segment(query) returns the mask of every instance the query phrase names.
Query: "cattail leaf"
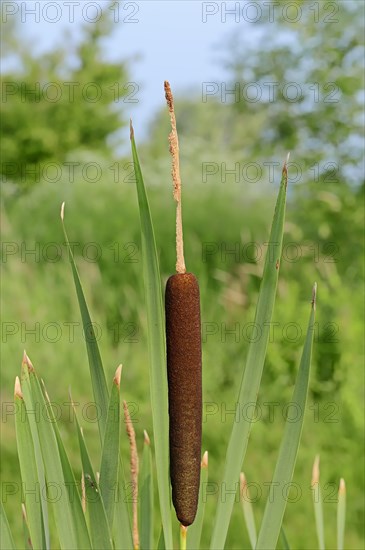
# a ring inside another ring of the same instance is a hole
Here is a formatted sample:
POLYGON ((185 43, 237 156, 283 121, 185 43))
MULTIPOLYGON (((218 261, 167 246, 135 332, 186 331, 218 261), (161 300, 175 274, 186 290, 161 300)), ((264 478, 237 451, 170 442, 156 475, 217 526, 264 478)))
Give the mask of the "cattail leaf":
MULTIPOLYGON (((260 332, 260 337, 251 341, 249 346, 245 369, 242 376, 238 398, 236 399, 237 405, 240 409, 247 403, 256 404, 270 333, 270 327, 274 306, 282 247, 286 200, 287 178, 287 168, 285 164, 283 169, 281 183, 272 224, 261 285, 256 310, 254 325, 260 332)), ((223 482, 222 486, 226 487, 227 492, 225 500, 219 498, 211 542, 211 550, 223 549, 227 534, 233 506, 235 499, 234 488, 236 488, 246 451, 251 427, 251 422, 242 417, 239 421, 234 421, 227 451, 223 476, 223 482)))
POLYGON ((165 336, 164 315, 160 274, 154 233, 149 205, 137 152, 132 125, 131 126, 131 142, 134 170, 135 174, 140 215, 142 250, 143 269, 147 315, 150 383, 151 401, 158 489, 165 544, 167 548, 173 548, 171 520, 171 507, 169 469, 168 411, 165 336))
POLYGON ((280 532, 280 538, 283 550, 290 550, 290 546, 289 544, 284 530, 283 527, 281 527, 280 532))
POLYGON ((251 546, 252 549, 256 548, 257 536, 255 521, 249 491, 244 473, 240 473, 240 499, 244 518, 251 546))
POLYGON ((344 550, 344 535, 345 529, 346 507, 346 492, 345 481, 341 477, 338 495, 337 516, 337 550, 344 550))
POLYGON ((53 511, 61 549, 80 548, 90 549, 91 545, 85 520, 82 512, 80 500, 77 492, 74 478, 70 479, 64 476, 64 461, 67 456, 63 448, 64 455, 62 459, 59 449, 59 436, 56 422, 50 402, 46 399, 34 370, 29 370, 29 377, 32 399, 32 404, 35 410, 43 411, 37 417, 36 422, 45 470, 46 482, 50 491, 57 491, 57 499, 54 494, 50 499, 53 511))
POLYGON ((200 544, 203 524, 204 519, 206 496, 206 490, 208 479, 208 452, 205 452, 201 464, 200 486, 199 495, 199 499, 196 517, 192 525, 189 527, 187 535, 187 550, 195 550, 200 548, 200 544))
POLYGON ((88 357, 89 366, 92 385, 95 402, 99 410, 98 419, 98 424, 100 440, 102 446, 103 442, 107 419, 109 400, 109 395, 103 366, 97 340, 82 287, 80 279, 64 223, 64 202, 61 209, 61 218, 65 239, 69 254, 73 277, 81 315, 88 357))
POLYGON ((88 513, 90 534, 93 548, 100 548, 108 550, 113 550, 113 545, 100 487, 93 469, 82 431, 75 412, 75 418, 79 443, 80 452, 85 483, 86 512, 88 513))
POLYGON ((24 504, 22 502, 22 521, 23 531, 24 549, 27 550, 31 550, 34 548, 38 548, 34 546, 31 538, 28 520, 24 504))
POLYGON ((166 548, 165 544, 163 528, 161 528, 160 535, 158 541, 157 550, 165 550, 166 548))
POLYGON ((140 544, 141 550, 149 550, 154 547, 153 540, 153 519, 154 515, 153 494, 152 455, 150 441, 146 431, 145 434, 144 443, 139 485, 140 503, 139 514, 140 536, 140 544))
POLYGON ((2 500, 1 498, 0 509, 0 521, 1 541, 1 548, 4 550, 14 550, 16 549, 10 528, 3 504, 2 500))
MULTIPOLYGON (((27 419, 31 433, 39 486, 40 500, 42 515, 43 529, 45 541, 45 548, 48 550, 50 546, 49 519, 48 512, 48 504, 46 490, 46 482, 44 464, 40 444, 37 426, 37 418, 36 414, 27 414, 27 419)), ((29 369, 33 368, 30 360, 24 351, 21 374, 22 389, 23 397, 27 411, 35 411, 35 406, 34 408, 29 375, 29 369)))
POLYGON ((131 524, 125 491, 125 478, 124 469, 121 456, 120 458, 118 479, 119 479, 117 495, 114 510, 113 535, 115 550, 133 550, 133 545, 131 524))
POLYGON ((31 431, 23 395, 18 377, 16 379, 14 397, 16 414, 15 415, 15 420, 17 447, 18 456, 21 474, 22 484, 25 488, 24 495, 25 509, 27 513, 27 518, 31 541, 34 548, 46 548, 46 541, 43 522, 40 489, 41 486, 39 482, 34 448, 31 431))
POLYGON ((264 514, 257 542, 256 548, 267 550, 276 548, 277 543, 287 502, 284 487, 291 483, 295 466, 302 430, 307 398, 314 328, 316 301, 316 284, 313 291, 312 307, 299 369, 291 403, 295 404, 296 410, 301 412, 299 419, 294 422, 288 418, 286 421, 283 438, 281 443, 272 483, 274 490, 274 495, 270 490, 270 494, 267 500, 264 514))
POLYGON ((319 457, 320 456, 316 456, 313 466, 312 473, 312 479, 311 486, 313 498, 313 502, 315 518, 316 529, 318 541, 318 546, 319 550, 325 550, 324 524, 323 513, 323 502, 320 485, 319 457))
POLYGON ((121 365, 117 370, 114 378, 111 391, 105 435, 103 445, 100 472, 100 478, 99 485, 104 504, 110 530, 112 532, 114 516, 114 504, 116 499, 117 489, 119 481, 118 477, 120 453, 119 445, 120 439, 120 383, 121 365))

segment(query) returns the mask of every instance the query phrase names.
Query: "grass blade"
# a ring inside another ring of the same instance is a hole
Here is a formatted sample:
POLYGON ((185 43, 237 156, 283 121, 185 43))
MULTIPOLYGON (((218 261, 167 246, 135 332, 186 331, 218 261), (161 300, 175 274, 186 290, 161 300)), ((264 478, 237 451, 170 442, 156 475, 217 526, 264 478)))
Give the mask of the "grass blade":
MULTIPOLYGON (((285 162, 283 169, 282 177, 271 230, 268 250, 266 256, 264 271, 255 316, 254 325, 260 329, 260 338, 250 342, 245 369, 242 378, 238 398, 236 399, 237 407, 242 407, 247 403, 256 403, 268 344, 270 324, 274 306, 282 246, 285 212, 287 180, 287 166, 285 162)), ((223 483, 227 491, 227 499, 218 499, 218 504, 211 542, 211 550, 218 550, 224 547, 235 497, 233 491, 237 484, 247 447, 251 424, 247 419, 241 418, 239 422, 234 422, 227 451, 223 477, 223 483)))
POLYGON ((153 542, 153 517, 154 513, 153 498, 153 485, 152 462, 152 457, 150 440, 146 431, 144 433, 144 444, 142 461, 139 486, 140 486, 140 504, 139 513, 140 535, 140 544, 141 550, 149 550, 154 547, 153 542))
POLYGON ((343 478, 341 478, 339 488, 338 498, 337 515, 337 546, 338 550, 344 550, 344 534, 345 528, 346 506, 346 489, 345 482, 343 478))
POLYGON ((250 542, 253 549, 256 547, 257 537, 256 527, 254 517, 251 501, 248 488, 246 479, 243 471, 240 475, 240 498, 242 505, 242 509, 246 526, 248 533, 250 542))
POLYGON ((314 462, 312 472, 312 479, 311 486, 313 493, 313 501, 315 517, 316 529, 318 541, 318 546, 319 550, 325 550, 324 524, 323 515, 322 497, 321 492, 320 486, 319 455, 317 455, 314 462))
POLYGON ((89 522, 90 534, 93 548, 98 549, 112 550, 113 546, 105 509, 99 486, 91 463, 85 441, 76 415, 76 411, 74 411, 75 418, 79 442, 80 451, 85 483, 85 493, 86 507, 89 517, 89 522))
POLYGON ((25 509, 27 513, 27 521, 33 548, 46 548, 46 543, 43 522, 40 489, 41 486, 39 482, 35 456, 32 436, 23 394, 18 376, 16 378, 14 396, 16 414, 15 419, 18 458, 19 460, 22 483, 26 490, 24 491, 25 509))
POLYGON ((78 273, 64 223, 64 202, 61 208, 61 216, 62 226, 69 255, 75 286, 77 296, 82 320, 88 357, 91 379, 95 402, 100 411, 98 415, 98 425, 101 444, 103 446, 104 435, 106 426, 109 401, 109 395, 104 371, 97 341, 95 333, 78 273))
POLYGON ((107 422, 102 452, 102 456, 100 470, 100 478, 99 485, 110 530, 112 532, 114 516, 114 506, 117 488, 119 481, 118 476, 120 452, 119 448, 120 436, 120 380, 122 367, 120 364, 114 376, 110 399, 107 422))
POLYGON ((192 525, 189 527, 187 535, 187 550, 195 550, 200 548, 201 535, 202 531, 204 517, 206 497, 206 490, 208 479, 208 452, 206 451, 203 456, 201 464, 201 472, 200 481, 199 500, 198 507, 196 517, 192 525))
POLYGON ((153 425, 158 488, 161 516, 164 533, 165 546, 169 549, 173 547, 171 521, 171 508, 169 470, 168 410, 165 336, 164 321, 164 314, 159 267, 153 227, 151 217, 150 210, 136 148, 133 129, 131 124, 131 143, 134 169, 136 180, 140 217, 144 282, 148 325, 148 340, 150 373, 151 402, 153 425))
POLYGON ((311 311, 306 337, 292 400, 292 402, 301 413, 298 421, 294 422, 287 419, 273 478, 272 487, 276 487, 275 495, 270 494, 267 500, 263 519, 256 547, 258 549, 275 549, 278 539, 287 501, 283 489, 285 485, 291 483, 295 466, 301 435, 307 398, 311 358, 313 339, 316 302, 316 283, 313 289, 313 295, 311 311))
POLYGON ((14 550, 16 549, 8 521, 3 504, 1 499, 0 508, 0 530, 2 535, 1 546, 2 550, 14 550))

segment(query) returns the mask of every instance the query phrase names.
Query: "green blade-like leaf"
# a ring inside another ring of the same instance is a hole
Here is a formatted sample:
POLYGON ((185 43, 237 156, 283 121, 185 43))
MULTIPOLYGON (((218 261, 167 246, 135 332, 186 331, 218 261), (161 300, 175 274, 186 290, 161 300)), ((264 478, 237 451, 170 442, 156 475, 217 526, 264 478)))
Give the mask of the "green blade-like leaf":
POLYGON ((35 411, 36 413, 27 415, 27 417, 31 433, 33 444, 36 465, 40 491, 40 501, 42 512, 43 530, 45 538, 45 544, 46 550, 50 548, 49 520, 48 515, 48 506, 46 490, 46 484, 45 473, 37 426, 37 414, 33 401, 29 377, 28 370, 33 368, 29 358, 24 351, 21 374, 23 396, 27 411, 35 411))
POLYGON ((172 548, 171 507, 169 473, 168 407, 168 392, 167 383, 164 314, 159 267, 153 227, 151 217, 150 210, 136 148, 133 129, 131 125, 131 143, 134 169, 136 180, 140 217, 144 282, 148 325, 148 337, 151 401, 158 487, 162 523, 166 548, 172 548))
POLYGON ((110 395, 110 399, 107 422, 102 452, 102 456, 100 470, 100 478, 99 485, 104 504, 110 530, 112 532, 114 516, 114 506, 117 494, 119 462, 120 455, 119 451, 120 431, 120 385, 121 365, 117 370, 114 378, 110 395))
POLYGON ((149 437, 145 431, 143 454, 140 475, 139 487, 140 501, 139 514, 140 536, 140 544, 141 550, 148 550, 154 547, 153 542, 153 515, 154 511, 153 500, 153 486, 152 463, 152 455, 149 437))
MULTIPOLYGON (((236 399, 237 405, 240 409, 247 403, 256 404, 270 332, 270 325, 274 306, 282 247, 285 214, 287 179, 287 168, 285 164, 283 169, 281 183, 272 224, 265 264, 255 316, 254 325, 260 332, 260 337, 250 342, 245 369, 242 378, 238 398, 236 399)), ((238 422, 234 421, 226 455, 222 486, 226 487, 226 499, 218 499, 218 504, 211 542, 211 550, 223 549, 225 543, 233 506, 235 499, 234 489, 237 483, 246 451, 251 427, 251 422, 242 417, 238 422)))
POLYGON ((270 493, 266 503, 265 511, 258 538, 256 548, 264 550, 275 549, 278 539, 287 501, 283 487, 291 483, 295 466, 301 435, 307 398, 314 328, 316 295, 316 284, 313 290, 312 305, 305 342, 303 350, 299 369, 293 394, 292 402, 301 413, 298 421, 294 422, 287 419, 273 478, 272 485, 275 489, 274 495, 270 493))
POLYGON ((131 524, 127 503, 125 487, 125 476, 122 458, 120 455, 118 481, 118 489, 114 512, 113 533, 113 538, 115 546, 115 550, 133 550, 133 544, 131 524))
POLYGON ((161 528, 160 535, 158 541, 157 550, 166 550, 164 537, 164 533, 163 528, 161 528))
MULTIPOLYGON (((84 514, 82 509, 81 498, 78 489, 78 485, 75 479, 62 439, 59 429, 54 416, 51 419, 53 425, 58 447, 67 491, 69 496, 69 500, 71 504, 77 536, 80 541, 85 539, 89 545, 90 543, 90 539, 84 514)), ((46 391, 44 387, 45 398, 48 400, 46 391)), ((50 414, 53 414, 51 406, 49 409, 50 414)))
POLYGON ((197 511, 195 519, 192 525, 188 527, 187 538, 187 550, 195 550, 200 548, 200 544, 204 517, 206 497, 206 490, 208 479, 208 452, 205 452, 202 459, 201 468, 200 484, 199 495, 199 499, 197 511))
POLYGON ((14 550, 16 549, 8 521, 3 504, 1 499, 0 508, 0 520, 1 542, 1 546, 2 550, 14 550))
POLYGON ((337 546, 338 550, 344 550, 344 535, 345 529, 346 507, 346 491, 345 482, 343 478, 341 478, 340 483, 338 496, 337 515, 337 546))
POLYGON ((113 544, 104 505, 99 485, 94 472, 86 445, 75 411, 75 418, 78 436, 80 451, 85 483, 85 490, 86 510, 89 516, 89 521, 90 535, 93 548, 98 549, 113 550, 113 544))
POLYGON ((24 504, 22 504, 22 519, 23 533, 24 549, 27 550, 32 550, 33 546, 29 528, 29 524, 28 524, 26 512, 24 504))
POLYGON ((57 498, 52 494, 51 505, 53 509, 55 522, 58 534, 60 547, 66 549, 83 548, 87 549, 91 548, 89 536, 84 518, 78 509, 82 505, 73 491, 71 499, 70 492, 75 486, 74 478, 72 487, 68 487, 69 481, 64 475, 63 462, 60 455, 56 431, 57 427, 52 408, 48 399, 46 399, 32 365, 28 366, 28 373, 31 391, 33 407, 43 412, 37 416, 37 427, 45 471, 47 485, 51 491, 57 491, 57 498))
POLYGON ((64 202, 61 209, 61 217, 63 230, 68 251, 80 310, 83 326, 87 351, 94 398, 96 404, 99 409, 98 420, 98 424, 100 440, 102 446, 103 442, 107 419, 109 400, 109 395, 104 370, 95 333, 89 312, 76 265, 65 227, 64 220, 64 202))
POLYGON ((31 541, 34 548, 46 548, 46 542, 43 524, 40 487, 31 431, 23 395, 18 377, 17 376, 15 386, 15 409, 16 407, 15 421, 17 445, 17 449, 23 487, 25 488, 24 494, 24 498, 31 541))
POLYGON ((289 544, 284 530, 282 526, 280 532, 280 538, 283 550, 290 550, 290 546, 289 544))
POLYGON ((241 501, 243 514, 251 545, 251 548, 255 548, 257 540, 257 535, 255 522, 252 505, 246 480, 244 473, 240 473, 240 499, 241 501))
POLYGON ((324 524, 323 513, 323 504, 321 491, 320 486, 319 477, 320 479, 319 470, 319 456, 317 455, 314 462, 312 472, 312 479, 311 486, 313 497, 313 502, 315 518, 317 536, 318 540, 318 546, 319 550, 325 550, 324 524))

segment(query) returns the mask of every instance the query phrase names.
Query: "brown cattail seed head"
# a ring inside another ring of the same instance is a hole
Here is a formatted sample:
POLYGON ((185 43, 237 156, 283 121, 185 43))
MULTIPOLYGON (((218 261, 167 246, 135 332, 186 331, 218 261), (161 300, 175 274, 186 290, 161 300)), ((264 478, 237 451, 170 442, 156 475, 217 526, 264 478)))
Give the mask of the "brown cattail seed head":
POLYGON ((170 470, 172 489, 172 497, 177 517, 182 525, 187 526, 194 522, 198 502, 200 477, 201 455, 202 398, 200 297, 198 282, 195 276, 191 273, 172 275, 167 281, 165 298, 166 324, 167 362, 169 396, 169 408, 170 470))

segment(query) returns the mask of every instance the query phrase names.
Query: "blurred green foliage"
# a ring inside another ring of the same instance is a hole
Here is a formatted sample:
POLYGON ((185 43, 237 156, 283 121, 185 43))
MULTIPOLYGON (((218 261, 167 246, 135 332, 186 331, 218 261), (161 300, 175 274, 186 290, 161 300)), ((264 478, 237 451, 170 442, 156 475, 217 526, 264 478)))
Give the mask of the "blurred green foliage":
MULTIPOLYGON (((72 34, 65 34, 63 47, 41 56, 35 54, 30 44, 20 42, 16 47, 18 55, 1 74, 2 99, 1 104, 1 129, 2 153, 1 172, 3 181, 14 181, 22 188, 26 188, 44 179, 44 171, 54 178, 55 166, 72 161, 71 155, 77 152, 79 156, 86 151, 112 157, 111 141, 117 142, 114 135, 125 122, 121 105, 128 90, 128 74, 125 61, 115 62, 105 59, 103 42, 113 30, 112 10, 104 9, 99 20, 93 24, 85 24, 81 30, 82 41, 76 43, 72 34)), ((13 53, 13 37, 9 22, 2 25, 8 31, 4 33, 3 62, 13 53)))
MULTIPOLYGON (((247 479, 261 484, 262 496, 252 505, 259 523, 270 483, 284 424, 283 408, 290 400, 303 342, 313 281, 318 282, 318 310, 308 409, 294 479, 303 492, 298 502, 288 503, 283 525, 292 548, 316 547, 310 480, 313 456, 320 452, 327 546, 335 547, 335 488, 344 476, 348 492, 345 548, 363 548, 363 434, 364 380, 363 325, 364 188, 359 141, 361 101, 364 88, 359 46, 362 8, 358 2, 336 2, 338 23, 326 21, 322 10, 317 24, 303 7, 303 19, 293 26, 282 20, 263 25, 260 43, 252 46, 236 35, 226 47, 230 78, 226 89, 233 89, 234 83, 263 82, 298 82, 306 96, 302 101, 290 102, 279 92, 274 101, 222 101, 222 96, 177 98, 176 111, 180 138, 185 249, 188 270, 196 272, 201 285, 205 413, 203 429, 203 451, 208 448, 211 480, 219 483, 241 370, 244 366, 255 308, 271 219, 281 168, 275 167, 273 179, 266 161, 282 162, 290 149, 288 212, 273 331, 258 401, 261 413, 254 426, 244 466, 247 479), (252 161, 262 169, 258 181, 223 173, 222 162, 229 169, 252 161), (326 103, 327 83, 335 83, 337 103, 326 103), (273 419, 266 403, 278 403, 273 419), (318 88, 321 97, 316 102, 314 93, 318 88)), ((56 402, 67 403, 68 385, 82 408, 92 396, 79 313, 58 215, 61 202, 66 199, 66 222, 94 322, 100 327, 100 348, 110 380, 118 363, 123 362, 122 389, 124 399, 135 404, 136 431, 141 450, 144 428, 151 432, 147 370, 146 327, 136 195, 127 159, 120 159, 120 177, 116 183, 108 170, 112 155, 105 138, 119 127, 120 119, 110 113, 111 102, 90 104, 79 101, 74 104, 5 103, 2 132, 7 133, 3 161, 41 163, 48 159, 87 161, 98 159, 103 175, 95 184, 84 180, 79 169, 73 183, 65 175, 58 183, 26 181, 27 193, 20 196, 11 189, 25 188, 18 176, 8 177, 2 201, 3 273, 2 320, 2 401, 12 402, 12 385, 25 347, 56 402)), ((139 149, 155 227, 163 284, 175 268, 174 216, 168 148, 169 119, 165 110, 157 113, 147 141, 139 149)), ((88 81, 99 78, 104 90, 114 78, 123 79, 125 70, 101 62, 96 29, 78 49, 79 58, 86 61, 71 78, 88 81)), ((3 480, 18 479, 13 420, 10 414, 4 423, 2 473, 3 480)), ((31 60, 28 81, 57 78, 58 59, 68 59, 64 52, 56 52, 49 58, 31 60)), ((241 548, 248 544, 240 509, 236 505, 226 548, 241 548)), ((20 495, 4 502, 14 531, 20 520, 20 495)), ((208 497, 202 545, 208 544, 216 495, 208 497)), ((74 426, 63 412, 65 443, 76 450, 74 426)), ((85 434, 92 450, 97 440, 96 425, 85 421, 85 434)))

